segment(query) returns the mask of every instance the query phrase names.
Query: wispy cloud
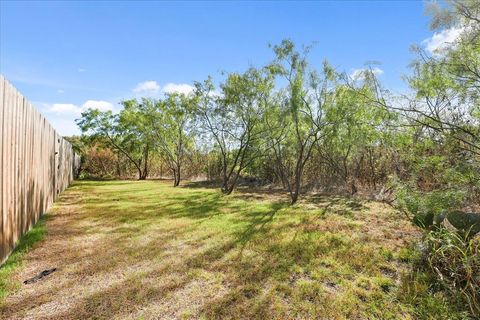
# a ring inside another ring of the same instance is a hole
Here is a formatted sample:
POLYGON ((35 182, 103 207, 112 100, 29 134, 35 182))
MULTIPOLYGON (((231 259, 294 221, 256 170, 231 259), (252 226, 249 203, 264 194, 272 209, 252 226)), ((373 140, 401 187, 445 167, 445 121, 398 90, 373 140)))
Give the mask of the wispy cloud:
POLYGON ((428 52, 435 55, 441 54, 442 51, 454 45, 457 40, 464 30, 464 27, 451 27, 453 28, 445 29, 439 32, 435 32, 430 38, 425 39, 422 43, 425 47, 428 52))
POLYGON ((363 68, 357 69, 353 69, 349 76, 352 80, 364 80, 365 78, 366 73, 370 71, 375 75, 380 75, 384 73, 384 71, 378 67, 374 67, 376 68, 369 69, 363 68))
POLYGON ((193 92, 194 88, 192 85, 186 84, 181 84, 169 83, 164 86, 163 85, 162 91, 165 93, 181 93, 187 95, 193 92))
POLYGON ((155 94, 159 92, 160 88, 159 84, 156 81, 150 80, 142 82, 139 83, 134 87, 132 91, 135 93, 140 94, 155 94))
POLYGON ((101 111, 116 111, 116 110, 113 104, 109 102, 100 100, 87 100, 82 106, 82 110, 93 109, 97 109, 101 111))
POLYGON ((79 68, 76 70, 80 73, 86 72, 87 70, 83 68, 79 68))
POLYGON ((162 86, 159 85, 157 81, 151 80, 138 83, 132 90, 135 94, 139 95, 154 96, 158 96, 162 94, 179 93, 185 94, 187 95, 193 92, 194 88, 192 85, 184 83, 168 83, 162 86))
POLYGON ((62 94, 66 91, 63 91, 65 90, 59 89, 58 88, 57 93, 62 94))

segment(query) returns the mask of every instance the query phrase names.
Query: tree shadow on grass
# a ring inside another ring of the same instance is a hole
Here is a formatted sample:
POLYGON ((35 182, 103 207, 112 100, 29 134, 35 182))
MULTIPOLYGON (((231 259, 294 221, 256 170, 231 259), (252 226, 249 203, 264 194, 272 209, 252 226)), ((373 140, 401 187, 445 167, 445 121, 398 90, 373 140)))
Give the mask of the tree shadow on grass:
MULTIPOLYGON (((173 239, 189 239, 188 229, 164 231, 146 243, 141 244, 129 241, 132 232, 139 233, 136 229, 117 226, 100 240, 101 246, 88 246, 89 251, 65 252, 63 258, 64 266, 78 264, 74 271, 74 276, 55 286, 56 292, 72 292, 78 288, 78 276, 87 279, 101 278, 124 268, 128 269, 132 264, 152 262, 153 270, 139 271, 109 285, 84 296, 67 311, 52 313, 50 318, 65 319, 87 318, 91 317, 107 319, 115 317, 123 317, 146 305, 169 298, 173 293, 184 289, 186 285, 199 280, 187 274, 192 268, 224 273, 227 279, 236 281, 246 274, 251 278, 256 272, 250 269, 255 263, 241 259, 241 252, 246 244, 259 233, 265 231, 279 209, 283 208, 286 204, 274 203, 269 210, 250 210, 237 218, 242 226, 233 236, 223 235, 209 245, 200 243, 196 245, 201 249, 198 253, 190 254, 186 248, 169 254, 179 256, 178 260, 169 265, 164 265, 160 262, 166 257, 165 252, 171 249, 173 239), (230 257, 224 260, 232 251, 239 252, 235 263, 230 257), (240 263, 242 272, 234 265, 240 263), (170 278, 173 273, 178 273, 178 277, 170 278)), ((200 218, 210 217, 218 214, 218 208, 225 205, 217 200, 217 195, 212 195, 207 202, 202 194, 195 194, 187 199, 181 196, 173 197, 172 201, 181 202, 178 208, 167 209, 166 215, 171 219, 184 218, 194 221, 200 218)), ((29 310, 38 306, 38 301, 45 301, 44 292, 32 292, 21 300, 9 305, 6 314, 10 314, 16 310, 29 310)), ((71 230, 77 228, 69 228, 71 233, 62 233, 62 237, 77 237, 80 230, 71 230)), ((239 290, 252 297, 256 291, 247 289, 242 286, 239 290)), ((62 265, 57 274, 45 281, 55 281, 55 276, 62 276, 62 265)), ((106 211, 111 214, 117 210, 114 205, 106 211)), ((137 215, 137 208, 132 208, 128 214, 137 215)), ((52 252, 55 256, 59 252, 52 252)), ((236 206, 230 204, 230 208, 236 206)))
MULTIPOLYGON (((294 249, 288 245, 266 246, 265 251, 275 250, 274 256, 270 257, 262 256, 259 261, 254 257, 242 257, 236 253, 242 248, 242 243, 248 242, 250 224, 239 237, 216 243, 193 255, 185 255, 179 262, 153 270, 132 275, 125 279, 106 288, 93 293, 83 298, 66 312, 57 315, 59 319, 69 319, 94 317, 100 319, 106 319, 118 317, 122 318, 132 314, 143 307, 163 301, 171 301, 176 293, 186 289, 189 284, 200 280, 196 277, 188 274, 190 270, 202 270, 222 273, 229 289, 220 297, 208 296, 205 302, 199 308, 199 316, 203 314, 210 319, 233 318, 243 313, 248 318, 260 318, 269 314, 269 298, 262 298, 262 285, 278 275, 280 271, 285 277, 293 265, 299 262, 298 258, 292 258, 292 250, 297 251, 297 244, 294 249), (284 254, 278 255, 283 250, 284 254), (232 256, 238 257, 232 260, 232 256)), ((169 313, 162 314, 166 318, 178 318, 182 310, 169 309, 169 313)), ((257 222, 261 226, 265 226, 266 222, 257 222)), ((305 261, 308 257, 299 257, 305 261)))
POLYGON ((268 224, 272 222, 277 212, 282 209, 288 206, 288 204, 283 202, 278 202, 271 204, 269 209, 266 213, 251 212, 245 215, 248 220, 247 224, 245 228, 235 233, 236 243, 241 246, 239 253, 240 258, 243 252, 243 251, 250 240, 260 233, 266 233, 268 228, 268 224))
MULTIPOLYGON (((365 201, 348 195, 342 196, 320 193, 305 193, 300 196, 300 203, 313 204, 330 207, 337 205, 342 206, 349 210, 358 211, 366 209, 365 201)), ((288 194, 286 191, 279 188, 269 188, 246 185, 241 185, 236 188, 231 196, 240 199, 251 201, 265 200, 279 202, 289 202, 288 194)), ((211 189, 220 188, 220 183, 213 181, 202 181, 198 182, 189 182, 182 187, 186 188, 197 189, 206 188, 211 189)))
POLYGON ((221 181, 215 181, 206 180, 202 181, 190 181, 179 186, 182 188, 193 189, 220 189, 221 185, 221 181))
MULTIPOLYGON (((167 311, 156 316, 168 318, 181 318, 181 312, 192 304, 197 304, 191 317, 199 318, 203 316, 209 319, 288 317, 288 313, 271 308, 276 299, 283 295, 287 301, 292 298, 291 289, 299 278, 309 279, 308 266, 321 255, 327 255, 347 250, 352 244, 336 235, 320 233, 303 227, 294 220, 297 225, 279 222, 284 216, 282 210, 288 206, 287 202, 265 202, 248 200, 237 195, 225 198, 219 193, 177 189, 162 199, 157 199, 153 191, 145 197, 128 188, 118 195, 121 201, 129 199, 124 205, 115 201, 108 200, 111 195, 109 190, 99 192, 98 198, 105 196, 103 207, 87 202, 79 205, 98 209, 102 213, 82 213, 74 218, 95 223, 90 231, 92 236, 99 235, 98 239, 84 246, 78 243, 89 236, 80 224, 71 221, 64 226, 70 231, 60 236, 68 238, 72 247, 64 252, 60 246, 47 254, 60 256, 65 266, 77 264, 63 282, 53 287, 56 291, 34 290, 9 306, 6 315, 14 315, 19 310, 32 310, 42 304, 51 303, 65 295, 77 296, 70 308, 57 311, 53 307, 49 319, 67 319, 90 318, 106 319, 139 316, 138 311, 159 305, 167 311), (198 292, 195 301, 184 301, 190 286, 196 283, 205 289, 198 292), (217 221, 226 221, 227 229, 213 224, 217 221), (111 276, 110 282, 101 284, 95 289, 95 281, 106 281, 111 276), (207 226, 199 224, 212 219, 207 226), (206 274, 211 278, 206 279, 199 274, 206 274), (110 226, 106 232, 101 229, 105 226, 110 226)), ((315 287, 301 298, 312 305, 327 308, 328 297, 319 288, 315 287)), ((317 198, 322 207, 349 204, 343 200, 317 198)), ((45 281, 55 281, 55 276, 63 276, 61 268, 58 273, 45 281)), ((58 226, 53 232, 62 232, 58 226)), ((306 317, 313 315, 306 312, 306 317)))
POLYGON ((366 201, 358 198, 346 196, 333 196, 328 194, 315 193, 311 194, 303 195, 302 202, 322 205, 325 204, 334 204, 346 206, 350 209, 355 210, 359 210, 366 209, 365 204, 366 201))

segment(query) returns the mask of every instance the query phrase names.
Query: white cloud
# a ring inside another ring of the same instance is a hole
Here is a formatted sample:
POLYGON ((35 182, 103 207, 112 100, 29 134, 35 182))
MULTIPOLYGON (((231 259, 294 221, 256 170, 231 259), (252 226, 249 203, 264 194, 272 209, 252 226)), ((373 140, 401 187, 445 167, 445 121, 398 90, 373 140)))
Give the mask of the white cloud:
POLYGON ((151 80, 138 83, 132 90, 137 96, 141 95, 152 96, 157 97, 163 93, 167 94, 174 93, 181 93, 187 95, 194 91, 194 86, 184 83, 168 83, 162 86, 158 85, 157 81, 151 80))
POLYGON ((80 114, 82 110, 81 108, 73 104, 69 104, 55 103, 57 104, 47 105, 47 112, 52 113, 68 115, 69 114, 80 114))
POLYGON ((425 47, 427 51, 428 51, 432 54, 439 54, 443 50, 455 44, 455 42, 464 30, 464 27, 451 27, 453 28, 446 29, 439 32, 435 32, 431 38, 425 39, 422 43, 425 47))
MULTIPOLYGON (((369 69, 364 69, 355 69, 350 73, 349 77, 353 80, 361 80, 365 79, 365 75, 368 70, 369 72, 369 69)), ((372 67, 371 72, 375 75, 380 75, 384 73, 385 72, 381 69, 377 67, 373 68, 372 67)))
POLYGON ((59 90, 58 88, 57 93, 62 94, 64 93, 64 90, 60 89, 59 90))
POLYGON ((34 102, 35 105, 40 107, 40 111, 44 114, 55 129, 58 132, 63 135, 67 135, 81 134, 74 120, 77 119, 82 115, 80 114, 88 109, 97 109, 101 111, 107 111, 111 110, 115 113, 119 111, 112 103, 101 100, 86 100, 83 104, 79 105, 68 103, 57 103, 51 104, 38 102, 34 102))
POLYGON ((87 70, 83 68, 79 68, 76 70, 80 73, 84 72, 87 70))
POLYGON ((82 109, 83 111, 89 109, 97 109, 101 111, 115 111, 115 109, 112 103, 106 101, 98 100, 88 100, 82 105, 82 109))
POLYGON ((73 104, 58 103, 52 104, 42 104, 46 112, 51 114, 55 114, 59 116, 80 116, 80 114, 88 109, 97 109, 101 111, 111 111, 116 112, 115 108, 112 103, 106 101, 98 100, 88 100, 80 106, 73 104))
POLYGON ((133 90, 133 92, 138 93, 154 94, 158 92, 160 89, 160 87, 156 81, 150 80, 149 81, 145 81, 137 84, 137 85, 133 90))
POLYGON ((167 83, 162 89, 163 92, 166 93, 181 93, 187 95, 193 92, 194 88, 192 85, 187 84, 183 84, 167 83))

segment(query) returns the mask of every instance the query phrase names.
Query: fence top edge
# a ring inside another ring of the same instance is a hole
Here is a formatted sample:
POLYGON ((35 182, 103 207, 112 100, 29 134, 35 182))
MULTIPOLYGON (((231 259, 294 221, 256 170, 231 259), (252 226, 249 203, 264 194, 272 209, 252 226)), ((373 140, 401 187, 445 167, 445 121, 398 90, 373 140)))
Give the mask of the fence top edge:
MULTIPOLYGON (((40 121, 44 121, 47 127, 51 128, 53 131, 55 136, 59 136, 61 138, 71 146, 71 143, 67 140, 66 140, 64 136, 58 133, 58 132, 53 126, 47 119, 33 103, 32 103, 8 80, 4 74, 0 73, 0 85, 1 85, 5 84, 5 88, 9 90, 12 90, 13 92, 18 98, 23 100, 23 105, 29 105, 40 118, 40 121)), ((5 96, 7 90, 3 90, 2 92, 5 96)))

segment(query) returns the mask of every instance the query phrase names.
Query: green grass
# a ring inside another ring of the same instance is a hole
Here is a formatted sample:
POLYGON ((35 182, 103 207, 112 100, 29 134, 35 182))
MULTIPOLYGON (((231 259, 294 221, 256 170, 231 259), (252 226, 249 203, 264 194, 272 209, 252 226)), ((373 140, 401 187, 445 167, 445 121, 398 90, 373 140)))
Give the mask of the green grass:
MULTIPOLYGON (((340 197, 310 196, 293 206, 282 196, 240 190, 231 196, 223 196, 217 190, 190 186, 174 188, 164 181, 79 181, 64 193, 47 223, 49 235, 42 243, 48 250, 37 253, 34 249, 30 254, 44 265, 59 267, 59 271, 36 285, 34 292, 21 289, 6 302, 3 312, 28 317, 40 317, 43 305, 49 305, 49 317, 56 319, 92 318, 103 319, 121 318, 150 319, 163 314, 165 318, 222 319, 234 318, 257 319, 461 319, 441 294, 432 294, 426 280, 409 272, 412 262, 411 244, 419 239, 419 232, 401 215, 382 204, 340 197), (49 249, 48 242, 56 243, 49 249)), ((24 276, 18 268, 19 277, 24 276)))
POLYGON ((46 230, 45 224, 46 220, 46 216, 42 216, 34 227, 22 237, 7 260, 0 268, 0 304, 10 292, 18 288, 20 284, 11 281, 11 275, 17 268, 21 266, 24 256, 33 245, 41 241, 44 237, 46 230))

